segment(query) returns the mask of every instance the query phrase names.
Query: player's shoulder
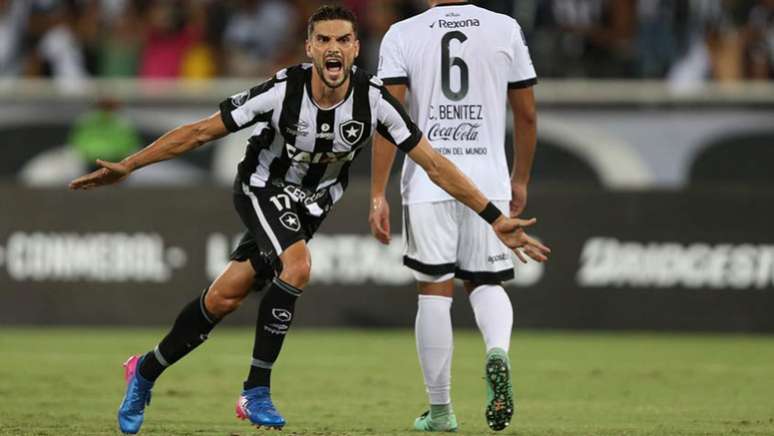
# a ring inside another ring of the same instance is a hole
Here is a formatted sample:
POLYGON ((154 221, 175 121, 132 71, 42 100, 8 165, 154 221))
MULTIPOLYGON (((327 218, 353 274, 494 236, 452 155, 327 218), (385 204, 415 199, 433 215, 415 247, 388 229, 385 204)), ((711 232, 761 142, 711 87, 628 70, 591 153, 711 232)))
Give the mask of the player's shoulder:
POLYGON ((474 15, 478 17, 480 20, 484 20, 486 27, 500 32, 504 28, 509 28, 520 27, 517 20, 512 16, 482 8, 483 7, 474 6, 474 15))
POLYGON ((425 11, 425 12, 412 16, 396 22, 391 25, 385 37, 396 37, 402 35, 409 35, 414 33, 415 29, 421 26, 426 26, 426 22, 429 18, 429 11, 425 11))
POLYGON ((303 78, 310 70, 312 66, 310 63, 303 63, 291 66, 282 69, 278 71, 271 77, 274 82, 282 82, 286 81, 290 79, 299 78, 303 78))
POLYGON ((360 85, 378 88, 382 88, 384 85, 383 81, 374 75, 363 69, 353 65, 352 75, 351 76, 354 86, 360 85))

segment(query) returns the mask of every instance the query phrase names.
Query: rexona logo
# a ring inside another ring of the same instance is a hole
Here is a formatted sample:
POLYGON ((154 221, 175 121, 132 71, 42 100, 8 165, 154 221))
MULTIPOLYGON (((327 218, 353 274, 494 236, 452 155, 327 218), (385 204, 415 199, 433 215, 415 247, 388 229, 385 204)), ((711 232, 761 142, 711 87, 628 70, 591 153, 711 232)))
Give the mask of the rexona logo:
POLYGON ((478 19, 472 19, 452 20, 438 19, 438 27, 446 29, 460 28, 475 27, 479 27, 480 23, 478 19))
POLYGON ((74 281, 99 282, 165 282, 171 278, 173 269, 183 267, 186 262, 186 252, 176 247, 165 247, 163 238, 155 233, 89 233, 85 234, 44 232, 15 232, 10 235, 5 246, 0 245, 0 267, 4 266, 10 279, 16 281, 46 281, 51 282, 74 281))
POLYGON ((658 288, 682 287, 690 289, 770 289, 774 287, 774 245, 746 244, 715 244, 699 243, 685 244, 673 242, 633 242, 604 237, 593 237, 586 242, 581 253, 580 266, 576 279, 581 287, 625 287, 658 288))

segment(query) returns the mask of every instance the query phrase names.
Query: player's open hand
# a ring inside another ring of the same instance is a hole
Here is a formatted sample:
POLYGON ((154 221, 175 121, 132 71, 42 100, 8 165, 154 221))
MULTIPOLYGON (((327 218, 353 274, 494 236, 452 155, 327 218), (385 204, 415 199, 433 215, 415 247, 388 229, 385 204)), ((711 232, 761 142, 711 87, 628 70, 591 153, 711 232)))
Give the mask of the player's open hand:
POLYGON ((523 211, 526 206, 527 202, 527 186, 523 184, 512 182, 511 187, 512 194, 512 198, 509 205, 509 212, 511 217, 516 217, 520 215, 523 211))
POLYGON ((69 188, 75 190, 84 190, 96 187, 118 183, 127 177, 131 171, 129 167, 125 164, 105 161, 98 159, 96 162, 101 168, 74 180, 69 184, 69 188))
POLYGON ((548 260, 548 255, 551 251, 550 249, 529 235, 524 230, 525 227, 529 227, 537 222, 536 218, 526 220, 517 218, 507 218, 503 216, 493 223, 493 227, 497 235, 508 247, 512 249, 521 262, 527 263, 527 259, 523 256, 525 254, 537 262, 544 262, 548 260))
POLYGON ((372 197, 371 206, 369 210, 369 223, 373 236, 382 243, 386 245, 390 243, 391 234, 390 231, 390 218, 389 205, 387 199, 382 196, 377 197, 372 197))

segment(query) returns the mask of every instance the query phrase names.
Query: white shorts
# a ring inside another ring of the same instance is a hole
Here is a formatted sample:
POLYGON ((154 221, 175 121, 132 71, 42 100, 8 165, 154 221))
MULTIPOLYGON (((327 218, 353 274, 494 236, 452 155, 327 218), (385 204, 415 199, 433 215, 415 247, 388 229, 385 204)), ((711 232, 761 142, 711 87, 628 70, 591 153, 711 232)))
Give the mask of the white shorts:
MULTIPOLYGON (((514 275, 514 266, 511 250, 500 241, 489 224, 471 209, 456 201, 442 201, 438 202, 404 205, 403 212, 404 265, 413 270, 416 280, 424 282, 439 282, 448 280, 454 277, 476 283, 498 283, 512 279, 514 275)), ((492 201, 500 210, 507 214, 509 205, 507 201, 492 201)))

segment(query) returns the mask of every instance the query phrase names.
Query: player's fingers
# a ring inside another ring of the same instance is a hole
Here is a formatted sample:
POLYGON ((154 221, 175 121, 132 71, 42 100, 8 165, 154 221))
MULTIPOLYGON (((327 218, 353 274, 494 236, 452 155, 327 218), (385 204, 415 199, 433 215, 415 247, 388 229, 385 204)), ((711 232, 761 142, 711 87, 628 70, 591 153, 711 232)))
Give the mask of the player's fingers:
POLYGON ((105 161, 97 158, 96 163, 102 167, 109 170, 120 174, 124 174, 126 172, 125 168, 121 165, 113 162, 105 161))
POLYGON ((528 246, 524 246, 524 251, 529 257, 538 262, 544 262, 548 260, 547 256, 542 253, 535 248, 536 247, 528 246))
POLYGON ((550 248, 546 246, 539 241, 532 237, 528 235, 525 235, 528 245, 534 247, 539 251, 544 254, 548 254, 552 252, 551 251, 550 248))
POLYGON ((527 262, 527 260, 524 255, 519 248, 517 248, 513 250, 516 256, 521 262, 526 264, 527 262))
POLYGON ((376 230, 375 236, 380 242, 384 244, 388 244, 389 242, 389 233, 380 225, 378 225, 375 230, 376 230))
POLYGON ((390 224, 389 217, 386 213, 382 217, 382 223, 381 228, 383 232, 383 235, 384 239, 383 243, 387 244, 390 242, 391 238, 390 224))
POLYGON ((69 184, 69 188, 74 190, 81 189, 85 189, 85 187, 92 183, 93 176, 89 175, 85 176, 83 176, 78 178, 74 180, 69 184))
POLYGON ((522 208, 518 203, 512 202, 510 204, 510 216, 511 218, 515 218, 519 216, 523 210, 523 206, 522 208))
POLYGON ((389 232, 384 229, 383 225, 383 221, 382 217, 372 215, 369 220, 370 225, 373 236, 380 242, 386 245, 389 243, 389 232))
POLYGON ((520 227, 528 227, 533 225, 537 222, 537 218, 533 218, 529 219, 516 219, 517 222, 520 227))

